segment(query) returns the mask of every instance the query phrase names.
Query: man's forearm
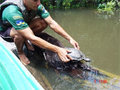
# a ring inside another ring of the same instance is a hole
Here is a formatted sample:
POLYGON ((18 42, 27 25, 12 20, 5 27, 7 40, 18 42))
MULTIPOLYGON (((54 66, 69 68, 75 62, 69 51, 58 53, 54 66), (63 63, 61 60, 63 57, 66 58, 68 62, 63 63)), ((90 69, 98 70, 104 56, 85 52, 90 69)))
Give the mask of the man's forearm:
POLYGON ((43 48, 53 51, 53 52, 57 52, 57 51, 60 47, 54 45, 40 38, 35 36, 34 39, 30 40, 32 43, 42 48, 43 48))
POLYGON ((73 38, 72 37, 64 31, 64 29, 55 21, 49 16, 50 17, 45 18, 45 20, 48 24, 52 30, 53 30, 57 33, 62 36, 69 41, 71 41, 69 40, 73 38))
POLYGON ((73 38, 65 31, 64 30, 61 26, 54 21, 53 23, 54 25, 49 26, 57 33, 62 36, 69 41, 71 41, 69 40, 73 38))
POLYGON ((74 48, 79 49, 80 48, 78 43, 66 32, 65 32, 63 28, 53 20, 52 24, 50 26, 55 32, 62 36, 69 41, 71 45, 73 45, 74 48))
POLYGON ((29 40, 34 44, 42 48, 48 49, 54 52, 58 52, 57 51, 60 47, 54 45, 42 39, 41 38, 34 35, 30 28, 25 28, 27 29, 17 31, 24 37, 29 40))

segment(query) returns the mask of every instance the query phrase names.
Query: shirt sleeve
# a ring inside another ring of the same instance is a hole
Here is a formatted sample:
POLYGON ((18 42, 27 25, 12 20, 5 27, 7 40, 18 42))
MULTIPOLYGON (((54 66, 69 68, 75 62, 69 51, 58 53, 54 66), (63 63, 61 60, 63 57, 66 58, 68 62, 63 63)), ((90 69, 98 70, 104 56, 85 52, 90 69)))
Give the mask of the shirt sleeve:
POLYGON ((18 7, 14 5, 9 5, 11 6, 6 7, 3 12, 2 17, 3 17, 3 21, 8 21, 15 29, 16 30, 20 30, 24 29, 28 27, 28 25, 24 20, 21 12, 20 12, 18 7))
POLYGON ((38 15, 42 17, 43 18, 47 18, 50 14, 49 13, 41 3, 38 7, 38 15))

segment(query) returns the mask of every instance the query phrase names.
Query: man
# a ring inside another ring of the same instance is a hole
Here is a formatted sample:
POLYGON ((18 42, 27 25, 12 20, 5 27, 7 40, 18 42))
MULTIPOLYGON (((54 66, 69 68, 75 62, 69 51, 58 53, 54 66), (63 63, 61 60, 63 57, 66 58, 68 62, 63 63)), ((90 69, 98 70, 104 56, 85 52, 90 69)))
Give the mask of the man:
POLYGON ((61 48, 52 44, 51 44, 44 40, 36 36, 38 35, 49 25, 50 28, 63 37, 69 41, 75 48, 79 49, 79 45, 78 44, 71 36, 66 33, 62 27, 53 20, 47 11, 44 7, 40 2, 40 0, 7 0, 1 4, 0 7, 1 7, 0 12, 0 34, 5 37, 9 37, 8 36, 12 37, 15 43, 18 50, 18 55, 22 63, 26 65, 30 63, 30 62, 26 56, 25 55, 22 49, 23 49, 23 44, 25 43, 28 48, 34 50, 30 44, 29 45, 28 40, 33 44, 38 46, 42 48, 48 49, 54 52, 56 52, 62 61, 67 62, 72 58, 66 54, 69 52, 69 51, 63 48, 61 48))

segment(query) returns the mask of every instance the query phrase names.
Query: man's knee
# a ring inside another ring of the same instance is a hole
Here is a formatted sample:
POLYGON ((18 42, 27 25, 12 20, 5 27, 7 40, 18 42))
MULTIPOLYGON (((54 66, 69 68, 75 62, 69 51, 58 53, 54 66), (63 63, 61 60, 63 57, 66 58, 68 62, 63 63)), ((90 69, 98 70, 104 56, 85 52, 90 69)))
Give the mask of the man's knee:
POLYGON ((46 27, 47 29, 48 24, 46 23, 44 19, 37 18, 33 20, 32 20, 29 25, 31 29, 32 29, 34 33, 43 31, 46 27))
POLYGON ((42 24, 44 29, 47 28, 48 24, 45 22, 46 21, 42 19, 41 21, 41 25, 42 24))
POLYGON ((23 35, 22 37, 20 34, 15 34, 13 37, 14 41, 18 40, 16 41, 20 40, 18 41, 24 41, 23 35))

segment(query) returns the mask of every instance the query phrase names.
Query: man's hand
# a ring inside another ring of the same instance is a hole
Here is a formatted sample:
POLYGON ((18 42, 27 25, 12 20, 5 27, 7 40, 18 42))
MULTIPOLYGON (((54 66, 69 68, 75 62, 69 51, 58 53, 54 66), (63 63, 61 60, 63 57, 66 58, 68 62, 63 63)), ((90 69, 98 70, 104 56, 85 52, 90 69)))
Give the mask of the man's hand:
POLYGON ((80 49, 79 45, 74 39, 70 39, 70 41, 69 41, 72 46, 73 44, 73 47, 79 50, 80 49))
POLYGON ((59 48, 57 51, 57 53, 60 58, 63 62, 67 62, 71 60, 73 59, 67 54, 67 53, 71 52, 63 48, 59 48))

